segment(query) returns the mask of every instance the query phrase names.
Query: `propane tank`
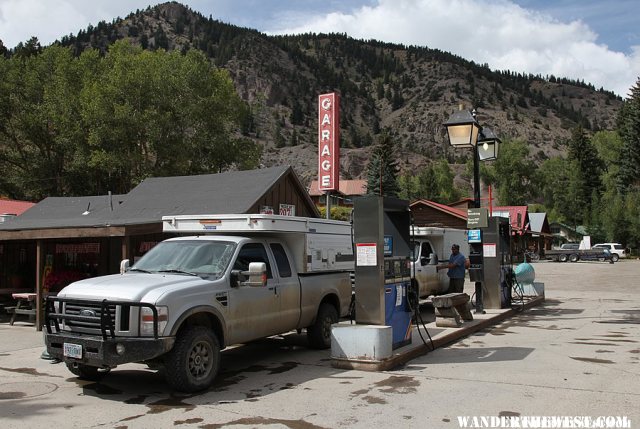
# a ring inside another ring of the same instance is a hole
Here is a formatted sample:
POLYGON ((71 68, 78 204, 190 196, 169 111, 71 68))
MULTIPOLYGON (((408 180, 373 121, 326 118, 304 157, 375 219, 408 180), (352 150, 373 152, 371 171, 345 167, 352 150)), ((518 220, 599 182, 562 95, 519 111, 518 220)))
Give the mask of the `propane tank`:
POLYGON ((526 262, 524 262, 518 265, 517 265, 514 271, 515 276, 516 280, 519 284, 533 284, 535 277, 535 271, 532 265, 526 262))

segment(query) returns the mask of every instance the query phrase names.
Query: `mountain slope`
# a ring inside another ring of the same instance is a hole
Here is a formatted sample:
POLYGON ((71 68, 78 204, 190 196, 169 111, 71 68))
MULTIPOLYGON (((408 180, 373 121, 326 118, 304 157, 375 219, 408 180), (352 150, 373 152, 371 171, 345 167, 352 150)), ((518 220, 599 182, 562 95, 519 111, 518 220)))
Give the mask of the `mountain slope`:
POLYGON ((106 50, 113 41, 126 37, 148 49, 202 49, 218 66, 228 70, 240 95, 249 104, 252 115, 242 132, 264 146, 263 165, 291 164, 306 184, 317 175, 317 97, 320 93, 338 91, 341 95, 341 167, 344 178, 362 178, 365 170, 371 146, 382 129, 388 129, 399 144, 398 159, 402 171, 414 171, 434 159, 445 157, 452 163, 464 163, 471 151, 455 151, 448 146, 442 124, 461 103, 467 108, 476 107, 480 124, 489 125, 503 139, 522 139, 530 145, 531 156, 540 161, 565 151, 564 141, 569 138, 571 129, 579 124, 591 131, 612 128, 622 100, 609 91, 597 90, 588 84, 563 79, 492 71, 487 67, 438 50, 351 39, 343 35, 316 34, 274 37, 207 18, 178 3, 171 2, 136 12, 108 24, 104 22, 61 40, 62 45, 74 46, 77 53, 89 47, 106 50))

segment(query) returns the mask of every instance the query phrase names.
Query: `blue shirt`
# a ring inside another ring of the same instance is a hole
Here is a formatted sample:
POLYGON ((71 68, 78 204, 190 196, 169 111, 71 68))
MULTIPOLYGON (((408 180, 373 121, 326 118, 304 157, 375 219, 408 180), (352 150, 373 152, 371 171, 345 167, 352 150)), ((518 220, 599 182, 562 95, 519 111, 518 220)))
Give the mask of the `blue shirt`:
POLYGON ((466 258, 463 254, 459 252, 456 256, 452 253, 449 259, 449 263, 455 265, 455 267, 448 269, 447 274, 449 278, 465 278, 465 262, 466 258))

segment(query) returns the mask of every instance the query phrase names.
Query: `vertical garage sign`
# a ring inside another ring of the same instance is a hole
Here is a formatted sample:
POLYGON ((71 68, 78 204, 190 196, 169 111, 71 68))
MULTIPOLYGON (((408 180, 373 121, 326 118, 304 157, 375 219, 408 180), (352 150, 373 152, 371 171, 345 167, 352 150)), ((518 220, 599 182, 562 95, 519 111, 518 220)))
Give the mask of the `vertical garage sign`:
POLYGON ((339 189, 339 96, 337 93, 319 94, 319 155, 318 159, 319 173, 318 181, 319 181, 319 191, 335 191, 339 189))

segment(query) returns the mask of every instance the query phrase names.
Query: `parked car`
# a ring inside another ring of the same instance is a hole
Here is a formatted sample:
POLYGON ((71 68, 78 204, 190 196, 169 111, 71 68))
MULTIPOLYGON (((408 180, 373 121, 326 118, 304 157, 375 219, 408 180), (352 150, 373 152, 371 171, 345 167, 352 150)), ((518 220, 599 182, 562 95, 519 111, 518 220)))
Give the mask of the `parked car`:
POLYGON ((579 249, 579 243, 565 243, 561 245, 560 249, 563 250, 575 250, 579 249))
POLYGON ((617 254, 619 258, 626 258, 627 256, 625 248, 622 244, 618 243, 600 243, 593 246, 591 247, 596 248, 603 248, 608 250, 613 254, 617 254))

